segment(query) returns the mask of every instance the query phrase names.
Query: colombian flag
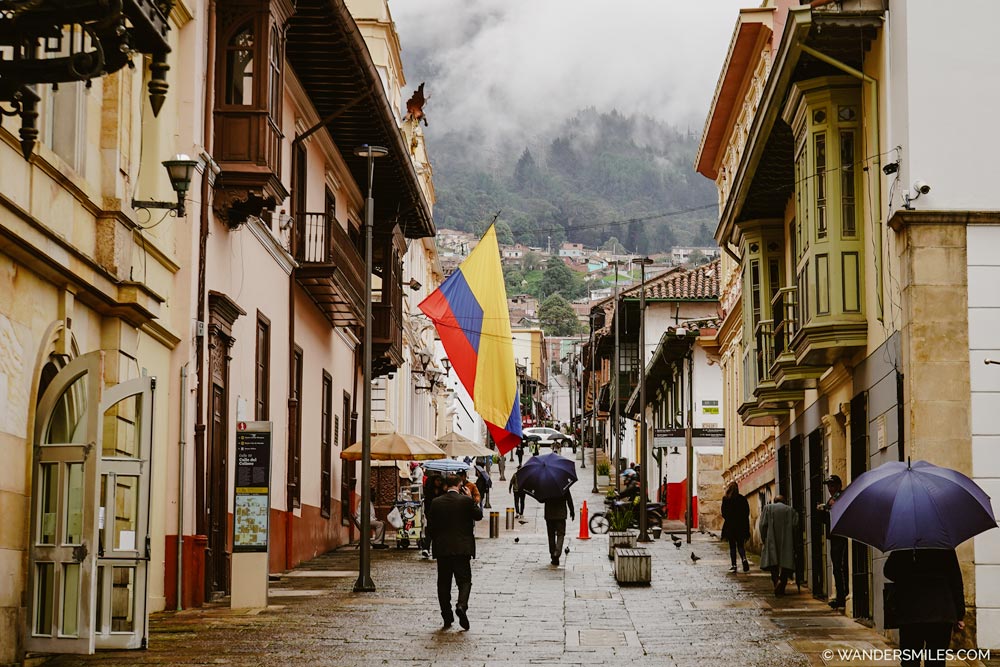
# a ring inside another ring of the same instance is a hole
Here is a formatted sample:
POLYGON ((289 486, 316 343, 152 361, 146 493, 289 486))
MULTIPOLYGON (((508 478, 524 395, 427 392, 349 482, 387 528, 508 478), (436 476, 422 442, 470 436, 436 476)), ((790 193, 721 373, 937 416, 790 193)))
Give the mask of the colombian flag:
POLYGON ((452 275, 418 306, 434 322, 446 352, 460 380, 473 399, 476 411, 482 416, 501 454, 507 453, 521 441, 522 432, 519 399, 510 324, 498 242, 492 224, 477 246, 452 275))

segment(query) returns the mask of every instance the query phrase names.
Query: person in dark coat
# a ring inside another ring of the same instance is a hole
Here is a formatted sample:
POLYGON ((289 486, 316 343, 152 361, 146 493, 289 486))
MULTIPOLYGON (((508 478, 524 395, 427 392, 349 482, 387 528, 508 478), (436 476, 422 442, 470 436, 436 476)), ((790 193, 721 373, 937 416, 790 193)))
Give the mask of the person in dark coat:
POLYGON ((548 542, 552 565, 558 566, 560 561, 566 531, 567 515, 575 521, 575 512, 572 498, 568 489, 563 496, 545 501, 544 506, 544 515, 548 536, 548 542))
POLYGON ((434 473, 427 477, 424 484, 423 498, 424 508, 424 531, 425 535, 423 540, 421 553, 424 558, 429 558, 431 546, 430 527, 430 508, 433 500, 444 493, 443 483, 444 479, 440 474, 434 473))
POLYGON ((515 514, 516 517, 523 517, 525 507, 526 493, 519 487, 516 475, 515 473, 511 478, 509 484, 509 491, 513 494, 515 514))
POLYGON ((829 543, 835 586, 835 599, 829 602, 830 607, 836 609, 845 607, 849 590, 848 585, 848 537, 830 534, 830 512, 843 491, 842 479, 837 475, 833 475, 824 481, 830 497, 828 501, 817 507, 826 525, 828 545, 829 543))
POLYGON ((728 540, 732 565, 729 572, 737 572, 737 550, 742 561, 743 572, 749 572, 749 563, 746 557, 745 542, 750 538, 749 505, 746 497, 739 493, 737 484, 733 482, 728 486, 723 498, 721 506, 721 513, 724 520, 721 535, 724 540, 728 540))
POLYGON ((474 532, 475 522, 483 518, 482 508, 470 497, 459 493, 460 479, 454 475, 448 475, 444 482, 445 493, 434 500, 431 504, 429 528, 438 569, 437 588, 439 604, 445 628, 450 627, 456 614, 462 628, 468 630, 470 626, 467 614, 472 583, 471 559, 475 557, 476 547, 474 532), (458 598, 453 616, 451 608, 451 585, 453 577, 458 587, 458 598))
POLYGON ((516 450, 516 454, 518 462, 518 469, 522 466, 523 462, 524 450, 524 445, 523 440, 518 443, 516 450))
MULTIPOLYGON (((963 579, 955 549, 917 549, 891 552, 884 565, 884 575, 895 584, 895 605, 899 628, 900 650, 920 651, 927 650, 933 658, 938 650, 941 660, 925 659, 924 666, 945 666, 944 652, 949 646, 953 629, 964 630, 965 605, 963 579)), ((919 667, 919 657, 915 660, 901 660, 902 667, 919 667)))

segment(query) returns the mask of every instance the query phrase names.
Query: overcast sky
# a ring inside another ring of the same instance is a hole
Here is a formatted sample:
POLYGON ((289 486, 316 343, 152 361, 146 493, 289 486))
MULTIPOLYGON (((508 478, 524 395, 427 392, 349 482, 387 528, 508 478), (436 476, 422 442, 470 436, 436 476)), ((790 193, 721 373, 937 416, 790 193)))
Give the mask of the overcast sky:
POLYGON ((432 131, 446 129, 507 133, 540 130, 588 106, 604 111, 616 108, 624 113, 643 113, 700 133, 725 56, 740 7, 761 5, 758 0, 389 0, 401 41, 409 90, 425 80, 431 99, 426 107, 432 131))

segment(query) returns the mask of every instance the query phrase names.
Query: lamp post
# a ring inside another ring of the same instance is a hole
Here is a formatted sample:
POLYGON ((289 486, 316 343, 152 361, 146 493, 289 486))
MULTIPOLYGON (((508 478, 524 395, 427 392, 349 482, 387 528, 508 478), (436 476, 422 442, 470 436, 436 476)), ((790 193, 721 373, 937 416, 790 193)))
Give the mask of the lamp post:
POLYGON ((640 478, 641 500, 639 508, 639 542, 651 542, 648 532, 647 483, 648 479, 647 460, 648 448, 647 439, 645 378, 645 311, 646 307, 645 294, 645 267, 653 262, 649 257, 644 257, 639 260, 641 271, 640 299, 639 350, 639 398, 640 420, 640 478))
POLYGON ((359 511, 360 524, 359 573, 353 589, 356 592, 374 592, 375 587, 370 575, 371 567, 370 519, 371 495, 370 481, 371 471, 371 393, 372 371, 372 255, 373 233, 373 199, 372 195, 374 159, 388 155, 388 151, 385 147, 371 146, 366 144, 354 149, 355 156, 367 158, 368 191, 365 206, 365 302, 363 348, 363 386, 361 495, 359 511))
POLYGON ((613 399, 614 403, 613 424, 615 445, 614 449, 615 465, 615 482, 616 490, 620 491, 620 481, 621 441, 622 437, 621 430, 620 403, 619 387, 621 370, 620 365, 619 336, 619 315, 618 286, 619 268, 622 262, 616 259, 609 263, 615 266, 614 312, 613 316, 614 334, 614 342, 613 399))
POLYGON ((590 349, 591 355, 591 369, 590 382, 593 388, 592 395, 593 400, 592 407, 592 430, 591 434, 594 476, 592 493, 596 494, 600 492, 597 485, 596 465, 597 433, 597 384, 595 376, 596 374, 596 351, 595 347, 596 335, 596 316, 592 314, 591 321, 591 344, 590 349))

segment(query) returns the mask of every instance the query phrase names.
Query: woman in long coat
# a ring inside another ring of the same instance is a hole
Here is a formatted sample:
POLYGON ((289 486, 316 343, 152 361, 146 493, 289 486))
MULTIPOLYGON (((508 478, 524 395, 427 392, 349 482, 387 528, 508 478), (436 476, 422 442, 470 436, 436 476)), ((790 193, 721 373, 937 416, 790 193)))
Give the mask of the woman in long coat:
POLYGON ((728 486, 722 501, 721 512, 724 522, 721 535, 724 540, 728 540, 732 565, 729 572, 737 572, 737 550, 741 558, 743 571, 748 573, 749 565, 745 551, 745 542, 750 538, 749 505, 745 496, 739 493, 737 484, 733 482, 728 486))
POLYGON ((760 563, 761 568, 770 572, 775 595, 783 595, 790 574, 794 573, 796 568, 795 547, 798 530, 798 514, 794 509, 786 504, 784 496, 778 495, 773 502, 765 506, 761 513, 759 524, 761 537, 763 544, 760 563))

